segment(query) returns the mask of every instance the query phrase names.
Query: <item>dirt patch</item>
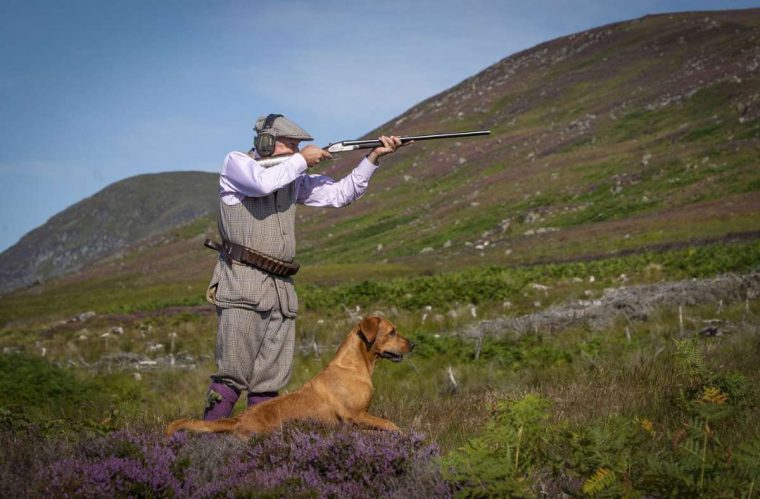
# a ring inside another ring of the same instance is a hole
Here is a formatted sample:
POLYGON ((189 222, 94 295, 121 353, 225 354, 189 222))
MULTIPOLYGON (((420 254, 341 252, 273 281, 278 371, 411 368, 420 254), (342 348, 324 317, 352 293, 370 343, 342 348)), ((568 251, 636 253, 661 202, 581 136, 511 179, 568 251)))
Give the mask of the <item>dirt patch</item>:
POLYGON ((760 297, 760 271, 742 275, 729 274, 707 279, 693 279, 627 287, 607 289, 601 298, 593 300, 581 300, 560 304, 539 312, 516 317, 503 317, 491 320, 486 320, 473 324, 457 334, 472 337, 481 337, 485 335, 501 335, 512 332, 522 333, 536 331, 557 332, 572 326, 587 326, 597 330, 604 329, 620 318, 626 318, 630 321, 646 320, 654 310, 664 307, 687 306, 736 302, 746 300, 754 300, 760 297))

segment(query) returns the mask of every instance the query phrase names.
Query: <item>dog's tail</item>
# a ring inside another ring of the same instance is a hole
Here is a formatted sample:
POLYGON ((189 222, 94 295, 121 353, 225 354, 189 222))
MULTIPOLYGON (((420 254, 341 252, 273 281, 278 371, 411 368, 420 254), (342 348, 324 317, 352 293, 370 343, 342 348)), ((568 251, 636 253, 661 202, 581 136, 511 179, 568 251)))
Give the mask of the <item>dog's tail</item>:
POLYGON ((174 421, 168 425, 165 431, 165 436, 170 437, 176 432, 182 430, 187 430, 197 432, 233 432, 237 426, 237 420, 233 418, 228 418, 212 421, 192 419, 181 419, 174 421))

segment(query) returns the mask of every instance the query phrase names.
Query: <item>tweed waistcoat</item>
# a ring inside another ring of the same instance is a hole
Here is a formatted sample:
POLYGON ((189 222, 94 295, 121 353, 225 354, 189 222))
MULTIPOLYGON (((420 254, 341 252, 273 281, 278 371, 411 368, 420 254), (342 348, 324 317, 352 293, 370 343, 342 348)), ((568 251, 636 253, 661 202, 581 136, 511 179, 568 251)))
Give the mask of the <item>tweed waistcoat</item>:
MULTIPOLYGON (((294 182, 264 197, 246 197, 239 203, 229 206, 220 199, 219 206, 218 228, 222 238, 285 261, 292 261, 295 256, 295 236, 296 186, 294 182)), ((209 300, 221 307, 236 307, 264 311, 272 310, 279 300, 281 310, 286 317, 295 317, 299 305, 291 277, 278 277, 249 266, 227 261, 220 257, 216 265, 209 288, 209 300)))

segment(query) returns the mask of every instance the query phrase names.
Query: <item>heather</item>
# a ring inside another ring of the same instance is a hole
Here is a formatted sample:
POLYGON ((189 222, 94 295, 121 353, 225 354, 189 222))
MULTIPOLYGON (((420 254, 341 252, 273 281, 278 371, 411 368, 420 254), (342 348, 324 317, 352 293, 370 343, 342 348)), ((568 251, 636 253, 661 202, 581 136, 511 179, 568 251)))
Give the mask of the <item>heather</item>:
POLYGON ((154 431, 124 429, 97 436, 80 437, 74 441, 61 437, 51 438, 40 435, 41 428, 25 427, 25 438, 14 438, 20 428, 10 429, 7 419, 1 436, 17 465, 24 452, 20 447, 34 441, 36 458, 27 451, 26 460, 36 465, 26 469, 27 478, 13 483, 5 477, 5 489, 11 496, 98 497, 403 497, 425 494, 448 498, 451 488, 441 477, 437 463, 438 449, 420 433, 384 433, 347 426, 329 428, 309 423, 287 426, 281 431, 268 436, 259 436, 246 441, 228 435, 189 435, 181 432, 169 439, 154 431))

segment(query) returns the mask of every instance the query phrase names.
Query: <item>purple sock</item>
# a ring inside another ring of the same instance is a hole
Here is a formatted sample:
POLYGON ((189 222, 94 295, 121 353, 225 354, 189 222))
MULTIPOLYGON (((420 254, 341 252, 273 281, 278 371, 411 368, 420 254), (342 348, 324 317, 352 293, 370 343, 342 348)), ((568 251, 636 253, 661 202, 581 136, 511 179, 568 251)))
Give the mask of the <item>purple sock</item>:
POLYGON ((205 407, 203 419, 209 421, 225 418, 231 415, 233 408, 239 397, 240 392, 230 386, 220 382, 212 381, 208 390, 206 407, 205 407))
POLYGON ((249 392, 248 397, 248 407, 267 401, 278 396, 278 391, 272 391, 270 392, 249 392))

